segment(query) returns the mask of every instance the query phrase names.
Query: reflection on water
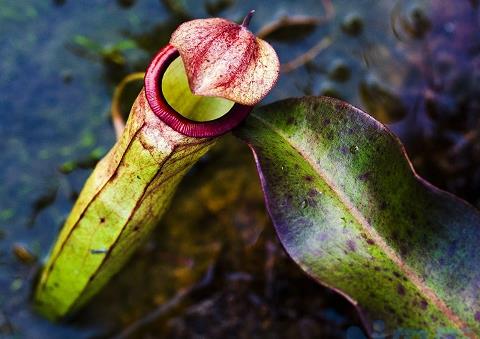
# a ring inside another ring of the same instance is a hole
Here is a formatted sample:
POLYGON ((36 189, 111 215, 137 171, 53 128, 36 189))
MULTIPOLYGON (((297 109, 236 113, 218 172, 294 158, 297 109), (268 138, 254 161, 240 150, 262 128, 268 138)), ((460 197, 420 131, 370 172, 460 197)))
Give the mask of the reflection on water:
MULTIPOLYGON (((198 279, 212 260, 220 263, 222 273, 218 285, 166 317, 156 329, 162 333, 193 335, 192 330, 208 335, 221 325, 234 332, 235 319, 243 319, 253 308, 261 311, 242 328, 247 333, 267 333, 341 336, 345 328, 357 321, 351 310, 328 292, 308 281, 284 257, 270 232, 259 234, 267 222, 256 181, 247 192, 231 188, 236 183, 242 188, 242 181, 230 180, 230 172, 243 168, 250 178, 254 175, 247 151, 232 140, 201 162, 187 180, 190 187, 198 187, 194 194, 178 196, 174 205, 191 210, 192 219, 184 223, 184 232, 157 231, 155 244, 148 244, 136 258, 136 267, 128 267, 95 302, 68 325, 51 325, 32 314, 26 301, 39 259, 45 255, 93 165, 112 145, 114 137, 108 114, 113 87, 129 72, 144 70, 153 53, 168 41, 170 34, 184 19, 214 15, 240 20, 249 9, 256 8, 256 14, 251 26, 254 31, 287 17, 303 18, 303 24, 273 30, 266 37, 276 48, 283 64, 300 57, 328 35, 332 42, 298 68, 284 74, 266 102, 292 96, 324 94, 341 98, 363 108, 378 119, 389 124, 404 142, 417 170, 434 183, 480 206, 480 14, 477 1, 311 0, 296 1, 170 0, 67 1, 6 1, 0 5, 1 38, 0 55, 0 182, 0 334, 23 337, 82 338, 101 333, 114 333, 171 297, 179 287, 187 286, 198 279), (225 315, 217 308, 228 300, 238 301, 233 315, 225 315), (205 169, 216 172, 218 183, 210 185, 199 178, 205 169), (243 162, 228 157, 234 152, 220 152, 226 147, 237 148, 243 162), (309 292, 312 296, 307 304, 298 290, 309 292), (208 236, 194 233, 199 222, 208 236), (133 274, 145 275, 146 281, 129 279, 133 274), (277 263, 274 269, 263 271, 272 260, 277 263), (132 291, 130 298, 118 298, 126 290, 132 291), (211 328, 205 319, 219 317, 211 328), (181 239, 191 236, 193 243, 181 239), (166 238, 176 244, 164 244, 166 238), (228 200, 235 208, 226 206, 228 200)), ((130 96, 131 100, 139 89, 132 86, 130 96)), ((163 224, 173 225, 179 221, 171 218, 163 224)))

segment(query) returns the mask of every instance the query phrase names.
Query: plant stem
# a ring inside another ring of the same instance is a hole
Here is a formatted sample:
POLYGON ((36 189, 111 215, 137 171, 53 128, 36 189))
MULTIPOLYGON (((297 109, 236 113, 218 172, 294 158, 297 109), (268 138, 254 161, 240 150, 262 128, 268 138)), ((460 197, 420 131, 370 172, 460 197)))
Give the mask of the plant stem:
POLYGON ((241 25, 242 26, 246 28, 248 28, 249 25, 254 13, 255 13, 255 10, 251 10, 245 17, 241 25))

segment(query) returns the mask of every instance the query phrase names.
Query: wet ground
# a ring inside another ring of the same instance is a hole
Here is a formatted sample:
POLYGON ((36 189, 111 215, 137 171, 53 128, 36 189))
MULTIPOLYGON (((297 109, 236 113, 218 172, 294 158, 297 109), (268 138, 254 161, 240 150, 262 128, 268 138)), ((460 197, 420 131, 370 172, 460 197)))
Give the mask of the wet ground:
MULTIPOLYGON (((220 16, 239 21, 249 9, 257 9, 251 28, 262 33, 277 50, 285 70, 276 88, 264 102, 294 96, 322 94, 339 97, 364 109, 391 127, 401 138, 418 172, 436 185, 462 197, 480 208, 480 12, 478 1, 309 0, 299 1, 172 0, 72 1, 0 0, 0 239, 0 338, 101 338, 119 334, 147 338, 163 336, 196 337, 345 337, 347 333, 357 333, 358 319, 347 302, 306 278, 282 252, 265 212, 258 181, 248 149, 229 136, 193 170, 184 181, 167 216, 153 236, 132 261, 87 308, 63 324, 53 325, 35 315, 30 308, 29 298, 34 276, 93 166, 115 141, 109 117, 110 100, 115 86, 128 73, 144 70, 154 52, 166 43, 177 24, 194 17, 220 16), (265 30, 266 26, 302 15, 304 24, 265 30)), ((124 104, 125 112, 139 87, 132 84, 124 104)))

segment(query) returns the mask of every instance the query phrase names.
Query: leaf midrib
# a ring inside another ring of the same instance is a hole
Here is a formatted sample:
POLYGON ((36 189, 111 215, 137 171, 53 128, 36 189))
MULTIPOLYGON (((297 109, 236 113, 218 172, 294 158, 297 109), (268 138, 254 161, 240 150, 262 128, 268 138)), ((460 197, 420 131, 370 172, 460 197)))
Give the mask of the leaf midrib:
POLYGON ((255 113, 251 113, 251 118, 255 118, 275 133, 286 142, 302 156, 311 167, 335 194, 340 202, 344 205, 357 223, 361 226, 363 231, 371 237, 388 258, 394 262, 425 297, 436 307, 456 326, 461 330, 468 328, 468 325, 439 298, 428 286, 424 284, 423 279, 410 267, 405 263, 392 247, 390 247, 380 235, 348 198, 336 186, 326 173, 308 156, 302 148, 297 145, 286 135, 279 129, 264 119, 260 117, 255 113))

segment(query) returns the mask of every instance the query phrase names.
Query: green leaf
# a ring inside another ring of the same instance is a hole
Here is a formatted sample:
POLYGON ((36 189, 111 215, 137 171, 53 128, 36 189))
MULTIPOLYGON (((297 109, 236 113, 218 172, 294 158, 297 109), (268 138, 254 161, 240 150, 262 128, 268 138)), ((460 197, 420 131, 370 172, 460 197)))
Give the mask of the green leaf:
POLYGON ((122 40, 114 44, 112 48, 114 50, 120 51, 124 51, 138 48, 138 47, 135 41, 130 39, 124 39, 126 40, 122 40))
POLYGON ((82 47, 91 52, 101 54, 103 49, 101 45, 95 42, 89 38, 83 35, 76 35, 73 40, 75 44, 76 44, 81 47, 82 47))
POLYGON ((383 322, 387 334, 423 333, 429 337, 447 333, 455 333, 473 337, 480 334, 480 213, 463 201, 434 187, 416 175, 398 139, 384 126, 363 112, 343 102, 327 98, 310 97, 279 102, 255 111, 237 133, 251 147, 256 159, 268 209, 282 243, 289 255, 306 273, 319 282, 342 293, 357 306, 368 331, 379 330, 371 325, 377 319, 383 322))

